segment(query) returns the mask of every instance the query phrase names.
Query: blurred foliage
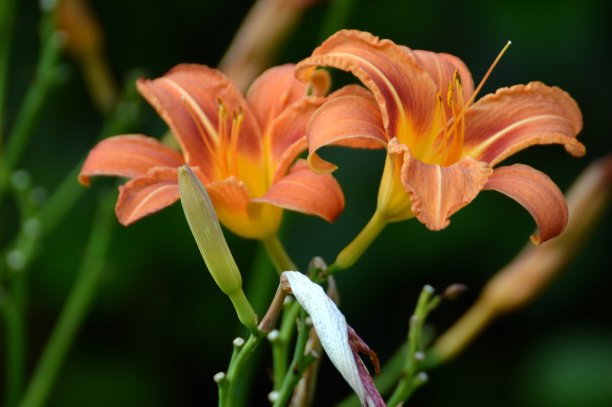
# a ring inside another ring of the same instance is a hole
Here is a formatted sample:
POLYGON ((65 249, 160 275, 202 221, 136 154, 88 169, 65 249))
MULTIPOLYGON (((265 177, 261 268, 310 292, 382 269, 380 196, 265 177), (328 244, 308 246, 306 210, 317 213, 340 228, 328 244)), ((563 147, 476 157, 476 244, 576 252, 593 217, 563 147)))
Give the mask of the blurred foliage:
MULTIPOLYGON (((202 262, 178 204, 126 229, 117 224, 103 286, 51 397, 50 406, 169 406, 208 405, 217 398, 213 374, 226 368, 237 326, 231 305, 213 283, 202 262)), ((589 151, 583 159, 573 159, 559 147, 531 149, 512 158, 547 172, 564 190, 589 162, 611 151, 610 74, 609 1, 471 0, 465 2, 385 0, 354 0, 345 27, 364 29, 414 48, 450 52, 463 58, 478 81, 508 38, 514 43, 483 89, 483 94, 505 86, 537 80, 566 89, 583 109, 585 125, 580 138, 589 151)), ((537 301, 522 312, 497 321, 459 360, 430 373, 431 382, 416 394, 413 405, 569 406, 612 406, 612 316, 610 234, 612 220, 609 210, 582 253, 537 301)), ((416 221, 390 225, 354 269, 337 275, 343 310, 351 324, 385 361, 405 338, 410 310, 422 286, 427 283, 441 290, 455 281, 467 284, 471 290, 457 302, 441 306, 429 319, 438 331, 447 328, 469 306, 486 280, 522 247, 534 226, 526 211, 504 196, 485 192, 472 204, 454 216, 448 229, 433 234, 416 221)), ((91 4, 106 34, 106 52, 116 78, 122 80, 132 68, 144 69, 148 76, 157 76, 181 61, 216 65, 252 2, 248 1, 92 0, 91 4)), ((64 57, 65 83, 52 94, 26 155, 18 166, 30 170, 34 183, 52 191, 94 143, 103 121, 93 108, 78 69, 69 57, 64 57)), ((28 310, 28 367, 33 367, 69 290, 82 257, 96 195, 117 180, 96 180, 83 199, 44 245, 32 270, 28 310)), ((283 234, 286 247, 301 268, 316 254, 330 261, 366 222, 373 210, 384 157, 380 152, 329 150, 341 168, 336 174, 347 196, 346 210, 333 226, 314 218, 287 213, 283 234)), ((9 90, 9 119, 13 117, 33 73, 38 48, 36 2, 19 2, 9 90)), ((320 41, 327 1, 308 10, 276 62, 295 62, 308 55, 320 41)), ((349 389, 324 359, 317 405, 329 405, 346 395, 349 389)), ((246 281, 255 250, 255 243, 227 236, 246 281)), ((16 231, 15 209, 7 199, 0 208, 0 242, 4 245, 16 231)), ((149 108, 141 125, 132 131, 160 137, 166 128, 149 108)), ((264 405, 270 379, 262 366, 252 405, 264 405)))

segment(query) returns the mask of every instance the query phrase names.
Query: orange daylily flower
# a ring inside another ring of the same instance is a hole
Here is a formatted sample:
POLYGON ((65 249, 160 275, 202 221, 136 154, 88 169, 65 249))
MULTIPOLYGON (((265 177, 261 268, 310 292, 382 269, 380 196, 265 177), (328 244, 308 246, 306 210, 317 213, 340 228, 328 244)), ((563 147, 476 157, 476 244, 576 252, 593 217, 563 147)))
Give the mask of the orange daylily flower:
POLYGON ((371 92, 341 96, 326 103, 312 116, 307 132, 310 167, 320 172, 329 172, 336 167, 317 156, 317 150, 326 145, 387 149, 387 159, 379 193, 377 210, 387 222, 400 220, 415 216, 431 230, 440 230, 447 226, 451 215, 472 201, 481 190, 496 190, 516 200, 530 212, 539 229, 539 236, 532 236, 535 244, 560 234, 567 221, 567 209, 564 196, 548 176, 526 165, 495 166, 511 155, 527 147, 538 144, 562 144, 571 155, 582 156, 586 148, 575 139, 582 127, 582 115, 575 101, 563 90, 536 82, 501 89, 473 103, 476 93, 470 72, 461 60, 452 55, 411 49, 363 32, 345 29, 330 37, 296 68, 298 77, 308 79, 320 65, 352 72, 371 92))
POLYGON ((245 98, 220 71, 200 65, 184 64, 176 67, 163 76, 154 80, 140 79, 137 83, 138 90, 166 122, 180 144, 182 154, 152 138, 141 135, 122 135, 105 139, 92 149, 83 166, 78 180, 87 186, 90 176, 108 175, 132 178, 121 187, 116 207, 117 217, 122 224, 128 225, 177 201, 179 197, 177 168, 187 163, 206 187, 222 224, 242 237, 265 239, 278 229, 283 208, 319 216, 331 222, 343 209, 344 200, 340 187, 332 176, 316 174, 310 170, 304 160, 294 162, 299 154, 306 149, 305 130, 310 115, 326 100, 320 95, 326 92, 329 83, 325 76, 315 77, 311 84, 306 84, 294 78, 294 66, 289 64, 269 69, 256 79, 245 98))

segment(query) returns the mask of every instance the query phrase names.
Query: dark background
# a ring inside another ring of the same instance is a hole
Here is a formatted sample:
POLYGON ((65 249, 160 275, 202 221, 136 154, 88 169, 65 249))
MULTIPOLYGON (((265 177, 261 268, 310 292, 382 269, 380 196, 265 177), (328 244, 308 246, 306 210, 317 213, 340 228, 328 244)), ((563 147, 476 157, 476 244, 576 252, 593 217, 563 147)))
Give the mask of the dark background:
MULTIPOLYGON (((70 354, 48 405, 53 406, 166 406, 215 405, 216 391, 213 374, 226 368, 238 327, 230 304, 213 283, 197 251, 178 204, 128 228, 116 224, 105 276, 93 307, 70 354)), ((566 89, 582 107, 585 125, 579 139, 587 146, 587 155, 580 159, 569 157, 561 147, 536 147, 520 153, 507 162, 523 162, 544 171, 564 190, 591 161, 610 152, 611 138, 610 12, 605 0, 577 1, 372 1, 354 1, 343 27, 363 29, 413 48, 449 52, 464 59, 477 83, 508 39, 514 42, 486 84, 481 96, 500 87, 537 80, 566 89)), ((530 307, 496 322, 457 360, 430 373, 431 382, 417 393, 411 405, 436 406, 612 406, 612 313, 610 245, 611 214, 609 210, 581 252, 560 277, 530 307)), ((405 338, 409 317, 421 287, 428 283, 439 289, 457 281, 469 285, 469 291, 459 301, 443 305, 429 320, 437 331, 444 330, 466 310, 487 280, 524 245, 534 226, 531 218, 519 205, 499 194, 486 192, 454 216, 448 229, 434 234, 415 220, 389 226, 354 268, 337 276, 344 314, 353 327, 385 361, 405 338)), ((90 2, 106 33, 106 52, 115 77, 121 80, 134 68, 143 69, 149 77, 159 76, 178 62, 199 62, 215 67, 252 2, 246 1, 97 0, 90 2)), ((78 68, 70 57, 63 57, 67 82, 53 94, 20 167, 29 169, 35 183, 52 191, 94 144, 103 120, 93 109, 78 68)), ((115 180, 99 180, 93 186, 43 247, 32 269, 28 309, 28 366, 32 369, 68 293, 81 260, 97 196, 107 188, 115 188, 115 180)), ((330 261, 363 226, 373 211, 384 157, 381 152, 331 151, 341 168, 336 174, 347 196, 346 210, 333 225, 302 215, 286 213, 282 239, 291 255, 302 269, 315 254, 330 261)), ((18 2, 17 45, 14 49, 9 109, 14 114, 34 71, 38 45, 38 10, 33 2, 18 2)), ((307 11, 293 34, 288 38, 276 62, 296 62, 307 56, 323 38, 328 2, 322 2, 307 11)), ((317 405, 330 405, 348 393, 349 387, 324 359, 317 405)), ((247 284, 257 244, 227 235, 247 284)), ((262 354, 253 405, 266 405, 265 396, 269 390, 267 345, 259 347, 262 354)), ((160 137, 166 130, 147 105, 137 132, 160 137)), ((14 207, 2 204, 0 242, 5 243, 15 232, 14 207)))

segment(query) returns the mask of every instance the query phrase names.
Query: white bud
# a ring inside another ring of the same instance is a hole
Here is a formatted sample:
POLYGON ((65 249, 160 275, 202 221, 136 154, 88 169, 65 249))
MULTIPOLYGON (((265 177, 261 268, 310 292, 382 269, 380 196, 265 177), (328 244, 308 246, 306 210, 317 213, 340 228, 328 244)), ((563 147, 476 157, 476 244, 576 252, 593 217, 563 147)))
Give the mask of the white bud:
POLYGON ((277 341, 280 337, 280 333, 279 331, 275 329, 268 333, 267 338, 270 342, 273 342, 277 341))
POLYGON ((273 391, 268 394, 268 399, 270 403, 273 403, 277 401, 280 395, 278 391, 273 391))
POLYGON ((216 383, 220 383, 225 380, 226 376, 227 375, 223 372, 217 372, 213 377, 213 378, 216 383))

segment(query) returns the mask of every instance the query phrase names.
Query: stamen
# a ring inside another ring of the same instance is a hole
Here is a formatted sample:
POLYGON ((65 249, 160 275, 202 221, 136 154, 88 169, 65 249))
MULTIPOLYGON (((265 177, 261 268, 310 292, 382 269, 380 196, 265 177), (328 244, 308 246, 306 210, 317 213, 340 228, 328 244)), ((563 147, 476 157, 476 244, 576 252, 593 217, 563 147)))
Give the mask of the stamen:
POLYGON ((204 145, 210 156, 214 161, 216 167, 220 168, 221 163, 215 153, 215 147, 211 143, 210 138, 217 140, 219 136, 213 132, 211 132, 210 137, 211 138, 207 137, 206 128, 205 130, 204 125, 199 118, 198 114, 193 107, 185 97, 181 95, 181 100, 185 105, 195 124, 197 128, 204 145))
POLYGON ((509 40, 497 56, 479 84, 470 98, 463 106, 459 114, 453 114, 454 120, 449 130, 449 133, 453 132, 456 127, 458 122, 461 122, 462 132, 465 126, 463 118, 467 109, 474 101, 477 95, 480 91, 489 77, 495 67, 507 50, 511 44, 509 40))
POLYGON ((222 144, 226 137, 226 122, 225 117, 226 119, 227 110, 221 98, 217 99, 219 105, 218 112, 218 127, 219 139, 217 142, 222 144))
POLYGON ((495 67, 505 53, 508 49, 511 44, 511 41, 508 41, 507 43, 500 52, 484 76, 474 92, 466 104, 466 108, 471 105, 489 77, 495 67))
POLYGON ((230 162, 231 171, 233 175, 238 175, 238 157, 237 150, 239 135, 242 123, 244 119, 243 111, 240 105, 238 112, 233 112, 232 128, 231 130, 229 143, 230 145, 229 151, 227 157, 230 162))
POLYGON ((448 85, 447 92, 447 96, 446 101, 448 106, 451 107, 452 105, 453 84, 453 82, 449 82, 448 85))
POLYGON ((223 178, 227 177, 229 173, 227 157, 227 133, 226 118, 227 110, 221 98, 217 98, 219 106, 218 111, 218 131, 219 137, 217 141, 217 149, 218 159, 222 164, 221 168, 222 170, 223 178))

